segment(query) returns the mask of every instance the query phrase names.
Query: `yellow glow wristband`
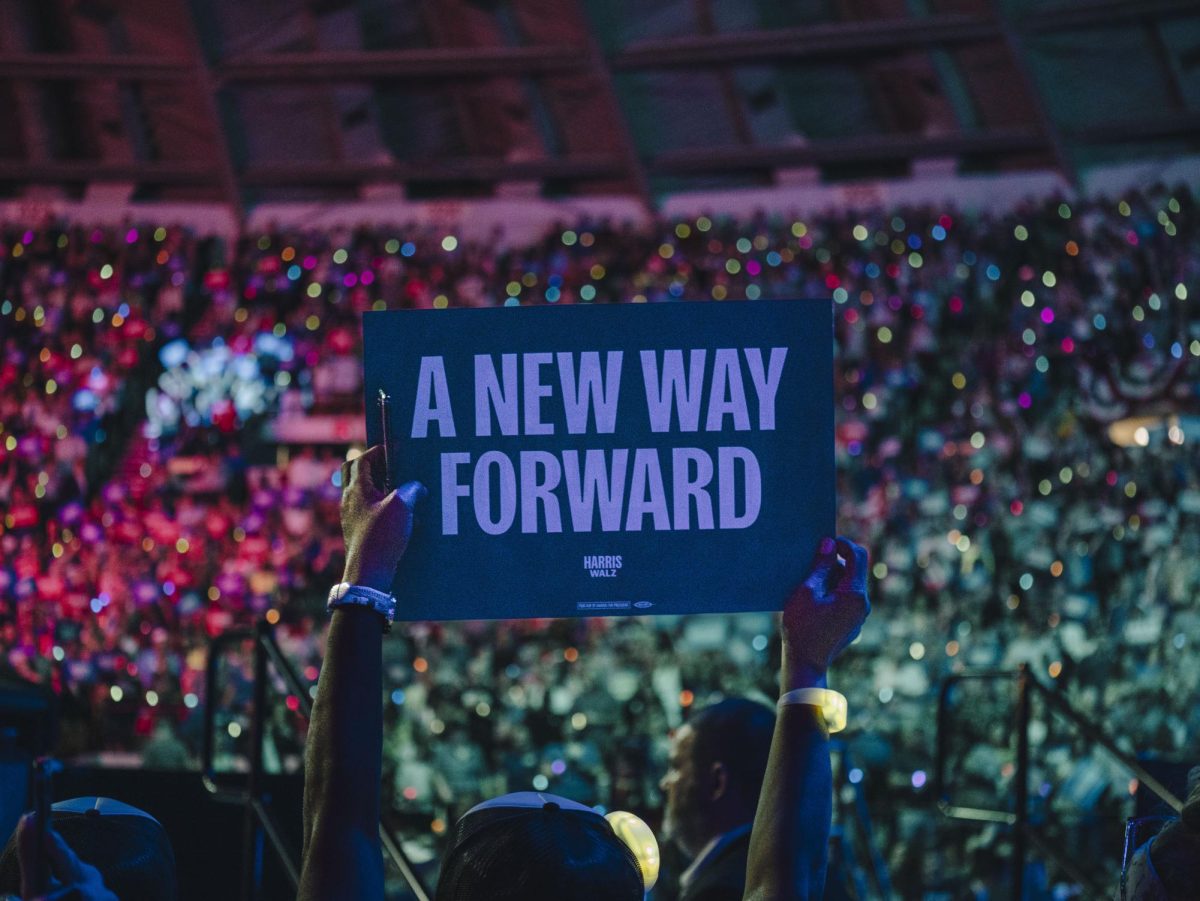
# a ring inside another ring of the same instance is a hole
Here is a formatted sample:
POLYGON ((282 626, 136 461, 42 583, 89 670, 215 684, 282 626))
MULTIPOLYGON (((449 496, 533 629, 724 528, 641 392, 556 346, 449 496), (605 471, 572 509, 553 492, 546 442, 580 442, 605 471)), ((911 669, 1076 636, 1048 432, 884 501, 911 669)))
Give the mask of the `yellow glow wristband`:
POLYGON ((843 730, 847 723, 848 704, 845 696, 838 692, 829 689, 815 688, 804 688, 787 692, 780 697, 777 703, 777 708, 793 705, 807 705, 817 707, 821 713, 829 733, 835 733, 843 730))

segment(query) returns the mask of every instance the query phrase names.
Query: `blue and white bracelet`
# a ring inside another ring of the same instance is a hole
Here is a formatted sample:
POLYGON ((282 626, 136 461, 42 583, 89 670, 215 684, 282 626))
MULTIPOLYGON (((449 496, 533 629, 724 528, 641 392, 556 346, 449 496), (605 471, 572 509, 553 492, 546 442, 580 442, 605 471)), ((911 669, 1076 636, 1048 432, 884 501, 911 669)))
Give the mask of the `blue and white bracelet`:
POLYGON ((357 606, 371 609, 383 616, 385 621, 383 631, 386 633, 390 631, 395 618, 396 600, 392 595, 369 587, 343 582, 333 586, 329 594, 327 604, 327 612, 331 613, 337 607, 357 606))

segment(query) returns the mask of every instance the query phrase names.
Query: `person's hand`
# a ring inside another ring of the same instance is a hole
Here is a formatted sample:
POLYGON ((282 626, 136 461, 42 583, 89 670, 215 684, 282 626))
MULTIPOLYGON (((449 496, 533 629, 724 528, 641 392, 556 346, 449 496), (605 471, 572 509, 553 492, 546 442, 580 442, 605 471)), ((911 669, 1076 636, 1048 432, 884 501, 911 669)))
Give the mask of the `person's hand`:
POLYGON ((21 876, 21 897, 27 901, 96 901, 118 901, 117 896, 105 886, 100 872, 93 866, 82 861, 59 835, 49 826, 46 832, 46 852, 49 858, 51 881, 48 893, 42 896, 35 896, 32 882, 37 838, 36 817, 32 812, 21 817, 17 831, 17 843, 18 859, 21 876))
POLYGON ((844 538, 832 539, 824 538, 819 546, 810 575, 790 596, 785 606, 781 622, 783 662, 781 677, 783 691, 806 687, 825 687, 827 669, 841 651, 858 635, 870 611, 867 589, 868 555, 864 548, 844 538))
POLYGON ((343 581, 384 591, 390 591, 397 564, 406 550, 412 531, 414 507, 428 492, 419 482, 410 482, 391 492, 385 492, 386 477, 383 447, 377 445, 342 466, 341 520, 346 551, 346 561, 343 581))

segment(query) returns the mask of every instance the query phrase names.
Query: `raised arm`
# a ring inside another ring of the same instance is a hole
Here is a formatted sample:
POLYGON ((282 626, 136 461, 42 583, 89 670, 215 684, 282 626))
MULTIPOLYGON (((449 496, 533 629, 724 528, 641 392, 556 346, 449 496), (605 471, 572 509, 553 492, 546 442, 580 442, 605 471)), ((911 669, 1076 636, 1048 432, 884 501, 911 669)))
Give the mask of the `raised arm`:
POLYGON ((826 688, 827 667, 858 634, 871 608, 866 595, 867 551, 847 539, 823 539, 809 577, 788 599, 782 618, 781 704, 750 841, 745 897, 749 901, 783 901, 787 899, 819 899, 823 893, 832 810, 832 782, 827 729, 819 707, 809 703, 788 703, 787 693, 808 688, 826 688))
MULTIPOLYGON (((383 898, 384 878, 379 833, 382 743, 382 705, 381 694, 383 617, 368 607, 342 606, 333 611, 306 747, 304 806, 304 847, 299 901, 332 901, 338 899, 377 901, 383 898)), ((383 448, 376 446, 343 467, 342 525, 346 548, 344 582, 390 593, 396 563, 405 551, 412 528, 412 509, 426 491, 417 483, 409 483, 387 494, 383 448)))

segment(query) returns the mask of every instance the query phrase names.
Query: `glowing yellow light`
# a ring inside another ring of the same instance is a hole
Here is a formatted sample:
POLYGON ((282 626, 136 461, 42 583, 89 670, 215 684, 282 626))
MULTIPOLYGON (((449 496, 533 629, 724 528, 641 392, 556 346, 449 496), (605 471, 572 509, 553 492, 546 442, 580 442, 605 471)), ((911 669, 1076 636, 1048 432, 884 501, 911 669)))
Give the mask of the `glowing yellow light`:
POLYGON ((447 296, 443 294, 438 294, 433 300, 432 304, 435 309, 446 309, 449 305, 449 301, 447 296))
POLYGON ((314 314, 310 314, 305 321, 305 327, 310 331, 316 331, 320 326, 320 320, 318 316, 314 314))
POLYGON ((645 891, 649 892, 655 885, 659 876, 661 861, 658 844, 653 833, 647 824, 634 814, 623 811, 612 811, 604 817, 616 835, 630 850, 636 858, 642 875, 645 891))
POLYGON ((691 227, 686 223, 680 222, 675 227, 675 233, 678 238, 685 239, 691 235, 691 227))
POLYGON ((853 235, 856 240, 861 241, 865 241, 869 236, 869 231, 863 224, 857 224, 853 230, 853 235))
POLYGON ((658 254, 664 259, 669 259, 674 255, 675 251, 674 246, 668 243, 662 243, 658 249, 658 254))
POLYGON ((1028 229, 1023 225, 1017 225, 1014 229, 1014 235, 1018 241, 1025 241, 1028 237, 1028 229))
POLYGON ((965 375, 960 372, 955 372, 951 379, 953 387, 961 391, 966 386, 967 382, 965 375))
POLYGON ((890 328, 886 326, 883 326, 878 329, 877 336, 879 341, 884 344, 892 342, 893 334, 890 328))
POLYGON ((269 624, 274 625, 280 621, 281 615, 278 609, 272 608, 266 612, 265 617, 266 620, 269 624))
POLYGON ((177 552, 181 554, 186 554, 190 547, 190 545, 187 539, 181 537, 176 541, 175 546, 177 552))
POLYGON ((1062 663, 1059 661, 1054 661, 1048 665, 1048 673, 1050 677, 1055 679, 1058 678, 1062 670, 1062 663))

